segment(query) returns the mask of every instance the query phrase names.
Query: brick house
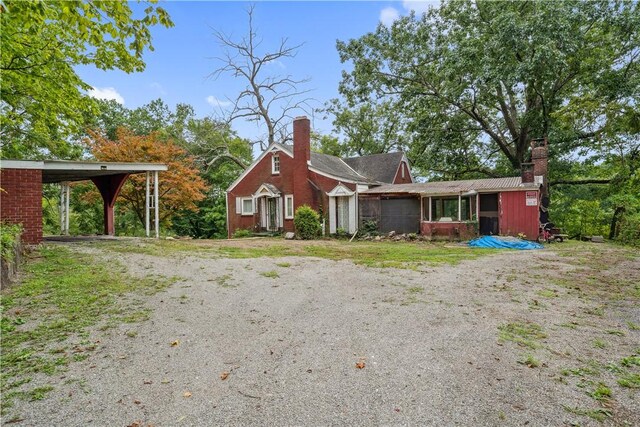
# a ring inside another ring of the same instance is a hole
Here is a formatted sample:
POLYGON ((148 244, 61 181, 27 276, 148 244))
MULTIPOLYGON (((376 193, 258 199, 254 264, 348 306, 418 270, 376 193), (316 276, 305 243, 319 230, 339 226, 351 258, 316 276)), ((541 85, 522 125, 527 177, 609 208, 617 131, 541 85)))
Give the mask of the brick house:
POLYGON ((328 232, 332 234, 341 229, 352 234, 358 227, 358 194, 366 190, 384 184, 405 184, 414 182, 407 157, 401 152, 341 159, 335 156, 312 152, 310 144, 310 121, 305 117, 297 117, 293 124, 293 145, 274 143, 261 154, 228 189, 226 194, 227 208, 227 226, 229 238, 239 229, 250 229, 254 231, 294 231, 293 217, 296 209, 305 204, 320 212, 326 223, 328 232))

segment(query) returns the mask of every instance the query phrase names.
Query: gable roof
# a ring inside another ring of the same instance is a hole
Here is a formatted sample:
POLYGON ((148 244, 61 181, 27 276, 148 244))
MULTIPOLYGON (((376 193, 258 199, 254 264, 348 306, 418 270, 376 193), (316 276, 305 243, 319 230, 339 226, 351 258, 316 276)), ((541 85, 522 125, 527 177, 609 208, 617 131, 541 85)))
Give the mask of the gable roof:
POLYGON ((360 174, 365 176, 375 181, 385 183, 392 183, 396 175, 400 163, 404 157, 404 153, 399 152, 387 153, 348 158, 344 159, 344 162, 360 174))
POLYGON ((481 192, 487 192, 529 190, 536 190, 541 186, 537 183, 522 183, 521 177, 507 177, 503 178, 478 179, 454 181, 442 181, 422 183, 402 184, 390 184, 377 187, 363 191, 366 194, 403 193, 427 195, 443 195, 465 193, 472 191, 481 192))
MULTIPOLYGON (((404 158, 404 152, 386 153, 347 158, 343 159, 336 156, 319 153, 311 151, 310 156, 310 166, 318 172, 323 173, 339 178, 359 183, 375 184, 386 183, 392 183, 398 170, 400 163, 404 158)), ((293 145, 281 145, 292 153, 293 151, 293 145)))

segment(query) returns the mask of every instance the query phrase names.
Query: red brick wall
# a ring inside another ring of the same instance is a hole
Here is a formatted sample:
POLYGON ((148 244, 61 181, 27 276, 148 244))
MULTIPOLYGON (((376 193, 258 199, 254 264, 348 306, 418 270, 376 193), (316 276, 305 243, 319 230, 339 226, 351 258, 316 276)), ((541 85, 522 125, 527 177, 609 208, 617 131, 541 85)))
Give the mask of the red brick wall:
POLYGON ((0 220, 12 223, 22 224, 24 231, 21 240, 26 244, 39 244, 42 240, 42 171, 35 169, 2 169, 0 175, 0 220))

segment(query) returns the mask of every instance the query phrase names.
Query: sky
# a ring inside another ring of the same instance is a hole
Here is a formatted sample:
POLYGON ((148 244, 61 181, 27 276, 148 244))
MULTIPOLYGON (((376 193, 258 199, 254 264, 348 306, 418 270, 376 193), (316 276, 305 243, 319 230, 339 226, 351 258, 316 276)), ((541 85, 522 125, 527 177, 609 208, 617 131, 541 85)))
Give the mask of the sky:
MULTIPOLYGON (((215 29, 237 40, 248 33, 247 2, 215 1, 165 1, 158 4, 168 12, 175 26, 171 28, 157 26, 151 28, 153 51, 145 51, 146 68, 144 72, 128 74, 118 70, 102 71, 88 65, 75 68, 82 79, 94 88, 89 94, 97 98, 114 99, 132 110, 158 98, 162 99, 173 109, 177 103, 186 103, 194 106, 197 117, 218 116, 229 108, 229 99, 233 99, 246 85, 246 81, 229 75, 222 75, 215 79, 209 76, 222 64, 215 58, 224 53, 214 35, 215 29)), ((311 79, 303 88, 309 89, 315 107, 320 107, 328 100, 339 97, 338 90, 342 70, 350 68, 348 64, 341 64, 336 48, 336 40, 348 41, 374 31, 379 23, 390 25, 396 19, 412 10, 421 13, 434 2, 420 1, 259 1, 254 3, 254 28, 262 41, 262 52, 271 51, 286 37, 290 46, 302 44, 295 58, 289 58, 270 64, 269 75, 290 75, 295 79, 311 79)), ((263 129, 251 123, 238 120, 233 123, 233 129, 242 137, 254 140, 264 135, 263 129)), ((323 119, 322 115, 309 111, 313 129, 327 135, 332 131, 331 118, 323 119)), ((146 5, 132 3, 132 8, 138 17, 146 5)))

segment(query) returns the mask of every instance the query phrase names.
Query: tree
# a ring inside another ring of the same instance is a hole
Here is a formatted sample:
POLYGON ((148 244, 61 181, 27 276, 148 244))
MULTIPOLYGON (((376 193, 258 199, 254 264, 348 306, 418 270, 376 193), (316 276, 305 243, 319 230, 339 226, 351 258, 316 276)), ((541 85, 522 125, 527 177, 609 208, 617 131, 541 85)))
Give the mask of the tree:
MULTIPOLYGON (((207 187, 205 183, 199 175, 198 169, 194 166, 193 159, 186 151, 175 144, 170 140, 161 140, 155 132, 145 136, 139 136, 124 128, 119 128, 115 140, 110 140, 100 133, 92 131, 91 136, 86 142, 95 158, 100 161, 165 163, 168 167, 168 171, 160 173, 159 188, 160 212, 160 220, 166 224, 170 224, 173 216, 180 210, 187 210, 196 211, 198 202, 204 198, 207 187)), ((143 226, 145 222, 145 177, 141 174, 137 174, 130 177, 119 195, 136 214, 143 226)))
POLYGON ((286 122, 292 119, 291 112, 304 108, 310 99, 301 97, 310 91, 301 88, 309 79, 296 80, 291 76, 269 75, 266 70, 268 66, 284 59, 295 57, 298 49, 303 45, 288 46, 288 38, 283 38, 275 50, 263 53, 259 51, 263 40, 258 37, 253 21, 254 6, 252 4, 247 11, 249 23, 248 34, 239 41, 235 41, 221 31, 214 30, 214 35, 223 49, 223 56, 216 58, 222 65, 209 76, 215 79, 224 73, 245 80, 248 85, 233 100, 229 99, 233 106, 226 119, 229 123, 237 119, 243 118, 250 121, 261 122, 267 127, 267 142, 259 141, 262 151, 277 140, 279 134, 282 143, 282 135, 286 135, 286 122))
POLYGON ((536 137, 548 137, 552 144, 550 153, 557 158, 581 150, 598 149, 596 143, 619 131, 620 123, 636 112, 640 99, 639 41, 640 7, 637 2, 618 1, 504 2, 462 0, 445 2, 420 17, 413 14, 399 19, 389 28, 380 24, 375 32, 337 45, 342 62, 353 62, 352 72, 344 72, 340 88, 343 110, 335 117, 339 127, 346 114, 356 114, 365 104, 390 104, 383 120, 389 123, 402 116, 398 131, 406 136, 406 147, 413 162, 424 170, 441 167, 450 171, 491 174, 505 165, 515 171, 526 161, 529 141, 536 137))
POLYGON ((155 0, 150 0, 142 18, 134 18, 132 10, 127 2, 111 1, 63 1, 40 0, 34 1, 3 0, 0 4, 0 42, 2 46, 0 67, 2 82, 0 93, 0 133, 3 156, 17 158, 43 155, 68 157, 80 155, 79 148, 68 143, 68 136, 82 131, 84 114, 97 112, 95 101, 84 92, 92 88, 78 76, 74 69, 76 65, 93 65, 102 70, 119 69, 129 73, 143 70, 145 66, 142 56, 146 49, 152 50, 150 27, 159 24, 166 27, 173 25, 164 9, 154 6, 155 0))

